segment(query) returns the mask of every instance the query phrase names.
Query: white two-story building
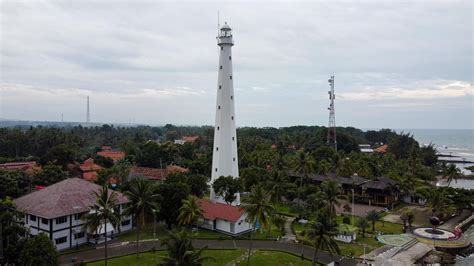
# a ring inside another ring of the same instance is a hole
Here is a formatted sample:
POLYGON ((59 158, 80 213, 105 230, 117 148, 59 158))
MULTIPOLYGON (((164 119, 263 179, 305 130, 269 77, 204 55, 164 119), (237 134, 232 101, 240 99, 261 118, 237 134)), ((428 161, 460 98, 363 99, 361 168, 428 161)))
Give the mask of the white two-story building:
MULTIPOLYGON (((90 212, 90 206, 95 205, 96 199, 93 193, 102 188, 98 185, 79 178, 70 178, 57 183, 14 200, 14 203, 18 210, 25 214, 21 222, 28 230, 30 235, 36 235, 42 232, 49 236, 58 250, 62 250, 75 247, 88 242, 95 243, 103 241, 105 236, 104 227, 96 232, 88 232, 84 226, 85 222, 81 217, 90 212)), ((109 224, 107 226, 107 237, 132 229, 132 217, 124 217, 118 229, 109 224)), ((130 201, 122 194, 116 191, 118 203, 117 209, 123 212, 125 205, 130 201)), ((109 193, 113 193, 111 189, 109 193)))

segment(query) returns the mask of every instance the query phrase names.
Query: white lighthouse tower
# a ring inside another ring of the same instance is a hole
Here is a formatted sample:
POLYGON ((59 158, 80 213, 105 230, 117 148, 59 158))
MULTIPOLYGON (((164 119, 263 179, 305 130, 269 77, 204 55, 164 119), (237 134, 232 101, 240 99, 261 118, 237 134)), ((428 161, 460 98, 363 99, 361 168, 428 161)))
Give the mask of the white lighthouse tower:
MULTIPOLYGON (((218 73, 216 112, 213 153, 211 181, 211 188, 210 199, 215 202, 226 203, 221 197, 216 196, 212 187, 213 181, 222 176, 231 176, 235 178, 239 176, 237 150, 237 142, 235 120, 234 96, 232 62, 232 54, 231 49, 234 44, 233 41, 232 30, 226 22, 220 29, 217 39, 220 50, 218 73)), ((238 194, 236 199, 231 205, 240 205, 240 194, 238 194)))

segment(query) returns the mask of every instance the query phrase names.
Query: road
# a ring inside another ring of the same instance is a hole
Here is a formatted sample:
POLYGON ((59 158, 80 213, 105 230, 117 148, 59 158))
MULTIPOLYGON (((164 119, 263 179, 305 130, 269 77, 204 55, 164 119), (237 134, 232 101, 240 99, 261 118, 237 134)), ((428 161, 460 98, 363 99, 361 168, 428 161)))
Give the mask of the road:
MULTIPOLYGON (((252 246, 256 249, 267 249, 284 251, 295 254, 300 255, 302 250, 305 258, 312 258, 314 253, 314 248, 307 246, 302 246, 301 244, 291 243, 286 243, 274 241, 255 240, 252 246)), ((195 247, 200 248, 206 247, 212 249, 233 249, 237 248, 242 249, 247 249, 249 245, 249 240, 199 240, 195 239, 193 243, 195 247)), ((60 265, 73 265, 70 260, 75 257, 77 262, 87 262, 104 259, 104 252, 103 247, 98 247, 97 249, 84 251, 72 254, 61 255, 59 259, 60 265)), ((132 243, 127 243, 115 242, 110 245, 108 251, 109 258, 129 254, 133 254, 136 250, 136 245, 132 243)), ((318 261, 326 264, 332 261, 339 261, 339 265, 356 265, 357 261, 336 255, 332 255, 318 251, 318 261)), ((139 247, 139 251, 147 251, 153 248, 161 249, 159 240, 153 240, 149 241, 142 241, 139 247)))

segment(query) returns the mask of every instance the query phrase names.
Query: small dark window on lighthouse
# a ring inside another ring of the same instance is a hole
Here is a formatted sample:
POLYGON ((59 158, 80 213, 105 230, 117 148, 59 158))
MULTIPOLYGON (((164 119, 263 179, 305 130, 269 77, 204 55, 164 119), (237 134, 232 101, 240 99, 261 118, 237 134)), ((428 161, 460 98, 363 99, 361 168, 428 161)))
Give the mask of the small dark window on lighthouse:
POLYGON ((233 142, 235 139, 235 137, 232 137, 233 142))
POLYGON ((223 46, 221 46, 221 50, 223 50, 223 46))
POLYGON ((233 98, 233 96, 230 96, 231 101, 233 98))
POLYGON ((234 163, 235 161, 235 156, 233 159, 234 163))
POLYGON ((218 151, 218 147, 216 147, 216 151, 218 151))
POLYGON ((215 169, 216 173, 218 170, 216 167, 215 169))
POLYGON ((232 79, 232 76, 230 76, 230 79, 232 79))
POLYGON ((217 129, 218 130, 221 128, 218 126, 217 129))
POLYGON ((231 60, 231 56, 229 56, 229 60, 231 60))
POLYGON ((221 89, 221 85, 219 85, 219 89, 221 89))
POLYGON ((231 120, 234 120, 234 117, 232 115, 231 120))
POLYGON ((221 108, 219 105, 218 107, 219 111, 221 108))
POLYGON ((220 69, 222 69, 222 66, 220 66, 220 69))

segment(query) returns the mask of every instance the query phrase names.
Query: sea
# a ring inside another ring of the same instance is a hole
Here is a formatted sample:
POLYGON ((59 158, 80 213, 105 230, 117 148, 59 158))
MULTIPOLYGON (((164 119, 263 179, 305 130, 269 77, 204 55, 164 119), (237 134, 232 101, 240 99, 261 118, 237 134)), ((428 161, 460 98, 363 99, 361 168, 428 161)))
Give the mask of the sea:
MULTIPOLYGON (((454 156, 453 158, 461 160, 474 162, 474 130, 466 129, 401 129, 395 131, 400 132, 411 133, 418 142, 422 145, 426 145, 433 144, 439 153, 454 156)), ((453 181, 449 186, 459 188, 474 189, 474 179, 458 179, 457 182, 453 181)), ((461 266, 474 265, 474 254, 472 254, 466 258, 458 257, 455 264, 461 266)), ((465 168, 474 165, 473 163, 456 163, 456 166, 465 174, 474 174, 474 173, 465 168)), ((474 245, 474 225, 472 225, 464 232, 464 236, 467 237, 474 245)), ((446 182, 438 182, 437 186, 447 186, 446 182)), ((440 158, 441 161, 444 158, 440 158)))

